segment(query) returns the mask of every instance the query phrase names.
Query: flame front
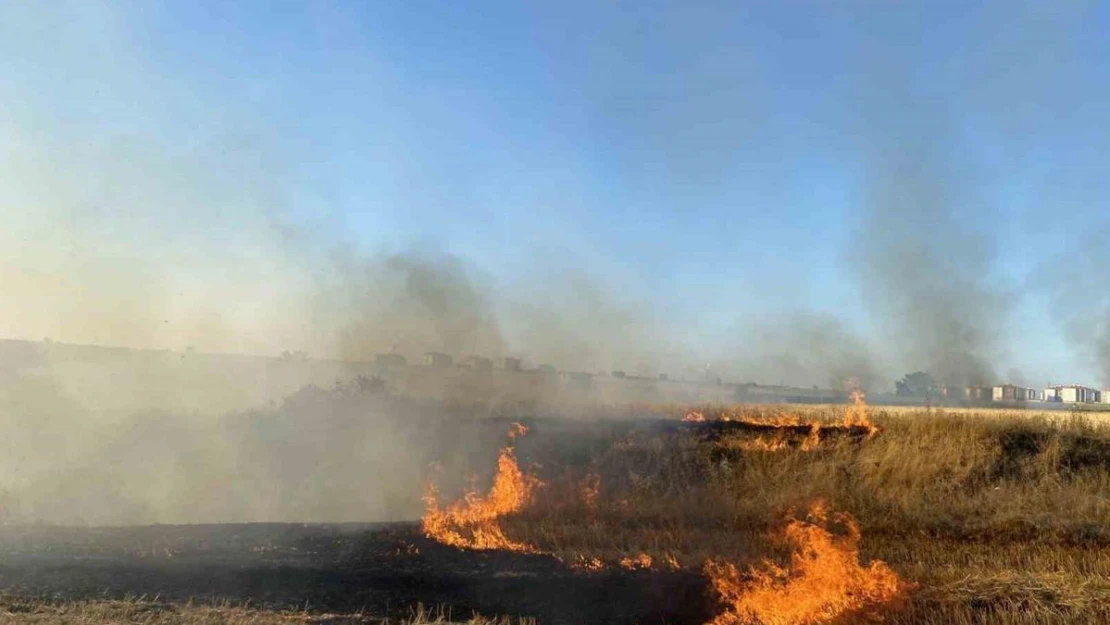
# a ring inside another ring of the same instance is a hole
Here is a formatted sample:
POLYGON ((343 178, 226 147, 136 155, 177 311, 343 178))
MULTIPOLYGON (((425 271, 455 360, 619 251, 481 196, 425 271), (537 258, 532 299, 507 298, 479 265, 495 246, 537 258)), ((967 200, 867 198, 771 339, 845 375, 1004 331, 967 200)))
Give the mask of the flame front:
POLYGON ((634 557, 630 557, 626 556, 621 559, 619 563, 621 567, 627 570, 638 570, 636 569, 649 570, 652 566, 653 560, 651 556, 645 553, 641 553, 634 557))
MULTIPOLYGON (((881 429, 872 423, 870 416, 870 407, 864 402, 865 394, 857 388, 850 395, 851 401, 843 419, 838 422, 824 424, 818 421, 804 421, 794 414, 782 413, 773 416, 755 418, 731 414, 726 410, 714 415, 713 419, 738 424, 769 433, 769 437, 760 436, 753 440, 732 441, 729 445, 746 451, 765 452, 777 452, 793 449, 810 452, 819 448, 824 432, 847 431, 856 436, 862 435, 868 439, 879 433, 881 429), (808 428, 805 438, 797 443, 798 430, 808 428)), ((682 421, 689 423, 701 423, 710 420, 703 412, 689 411, 682 421)))
POLYGON ((815 625, 833 622, 843 616, 859 614, 901 598, 910 588, 885 563, 875 560, 866 567, 860 566, 858 552, 860 532, 855 520, 847 514, 834 515, 834 521, 846 528, 847 536, 835 536, 828 529, 829 516, 822 503, 811 506, 807 520, 791 519, 784 530, 784 540, 793 550, 790 564, 786 569, 767 561, 743 574, 731 562, 707 561, 704 571, 726 610, 711 621, 711 625, 815 625))
MULTIPOLYGON (((472 490, 465 493, 462 498, 444 509, 439 506, 437 487, 430 481, 426 487, 424 498, 426 511, 422 520, 423 530, 426 536, 441 543, 457 547, 484 550, 498 549, 522 552, 536 552, 533 546, 511 540, 503 532, 498 522, 500 517, 519 510, 531 501, 534 491, 540 484, 539 480, 522 472, 519 467, 511 444, 501 449, 498 456, 498 469, 490 492, 485 497, 472 490)), ((509 434, 510 441, 526 433, 527 429, 522 424, 514 424, 509 434)))

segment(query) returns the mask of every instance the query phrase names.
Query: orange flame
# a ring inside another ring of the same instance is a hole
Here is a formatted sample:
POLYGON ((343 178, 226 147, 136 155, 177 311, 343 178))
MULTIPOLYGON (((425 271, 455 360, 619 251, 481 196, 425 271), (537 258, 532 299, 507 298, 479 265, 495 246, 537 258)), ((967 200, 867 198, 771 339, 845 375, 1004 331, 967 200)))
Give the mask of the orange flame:
POLYGON ((589 472, 585 477, 580 487, 580 491, 583 502, 587 508, 595 509, 600 495, 601 477, 597 472, 589 472))
POLYGON ((575 559, 570 565, 572 569, 591 571, 601 571, 606 569, 606 565, 600 558, 592 557, 588 558, 582 554, 578 554, 575 559))
POLYGON ((784 541, 793 548, 790 565, 785 569, 769 561, 743 575, 732 562, 707 561, 704 571, 727 610, 710 621, 712 625, 820 625, 848 615, 864 615, 869 609, 898 600, 911 588, 884 563, 875 559, 866 567, 860 566, 858 551, 861 530, 849 514, 835 514, 832 520, 846 529, 847 536, 835 536, 828 530, 829 516, 823 502, 811 506, 807 520, 790 519, 784 531, 784 541))
POLYGON ((788 427, 809 426, 815 430, 811 437, 816 438, 818 432, 823 428, 857 428, 866 430, 868 437, 875 435, 880 429, 870 421, 870 409, 865 401, 865 394, 857 387, 850 393, 851 403, 842 421, 823 425, 815 421, 803 421, 796 415, 784 412, 769 416, 754 417, 746 415, 734 408, 709 409, 703 412, 687 410, 682 421, 689 423, 700 423, 712 420, 740 423, 759 427, 784 428, 788 427))
POLYGON ((623 557, 619 563, 622 568, 629 570, 635 570, 640 569, 647 570, 651 568, 653 561, 652 557, 645 553, 641 553, 634 557, 623 557))
MULTIPOLYGON (((828 424, 823 424, 816 421, 804 422, 795 415, 781 413, 772 417, 756 418, 741 418, 736 420, 740 423, 765 429, 781 430, 808 427, 809 431, 803 441, 793 447, 803 451, 811 451, 820 447, 822 430, 829 431, 850 429, 858 433, 862 430, 867 439, 879 434, 880 428, 870 421, 870 409, 864 401, 864 393, 856 388, 851 394, 852 401, 841 421, 828 424)), ((769 438, 759 437, 753 440, 731 442, 730 445, 746 451, 777 452, 792 448, 791 439, 784 433, 776 433, 769 438)), ((731 420, 726 414, 721 420, 731 420)), ((696 421, 688 417, 685 421, 696 421)))
POLYGON ((869 415, 870 410, 865 401, 865 395, 861 389, 854 389, 851 394, 852 403, 849 407, 845 417, 844 424, 850 426, 861 426, 875 428, 870 420, 869 415))
MULTIPOLYGON (((483 550, 498 549, 525 552, 536 552, 535 547, 514 541, 505 536, 498 522, 500 517, 519 510, 531 501, 534 491, 541 483, 537 478, 523 474, 518 465, 512 447, 506 446, 500 450, 498 458, 498 469, 490 492, 484 497, 472 490, 465 493, 462 499, 453 503, 445 509, 440 508, 438 501, 438 488, 430 481, 425 488, 424 500, 426 511, 422 520, 423 530, 426 536, 441 543, 457 547, 483 550)), ((509 433, 510 441, 526 433, 528 428, 515 422, 509 433)))

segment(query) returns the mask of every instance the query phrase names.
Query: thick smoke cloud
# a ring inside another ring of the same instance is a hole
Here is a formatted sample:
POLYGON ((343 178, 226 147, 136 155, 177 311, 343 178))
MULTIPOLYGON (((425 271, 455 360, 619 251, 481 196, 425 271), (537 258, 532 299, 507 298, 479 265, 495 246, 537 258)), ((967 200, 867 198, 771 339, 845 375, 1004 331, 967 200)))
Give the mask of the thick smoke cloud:
POLYGON ((1055 258, 1045 263, 1036 274, 1036 282, 1046 288, 1050 298, 1052 313, 1072 349, 1098 372, 1100 384, 1110 385, 1110 297, 1105 288, 1106 269, 1110 266, 1110 247, 1107 243, 1110 232, 1110 218, 1102 223, 1088 224, 1090 234, 1084 237, 1075 245, 1064 250, 1055 258))
POLYGON ((410 519, 419 515, 422 482, 431 461, 452 462, 452 449, 477 449, 464 414, 454 414, 452 420, 432 423, 439 416, 392 404, 352 386, 332 392, 309 387, 266 409, 231 413, 214 419, 150 410, 113 422, 105 422, 48 376, 26 376, 5 385, 0 395, 0 424, 6 433, 0 458, 0 523, 32 523, 108 525, 147 523, 251 522, 327 522, 410 519))
POLYGON ((943 166, 939 155, 932 154, 924 141, 898 145, 870 175, 867 203, 851 255, 860 277, 860 289, 868 309, 886 330, 895 355, 905 366, 927 370, 940 382, 953 385, 994 384, 997 380, 994 364, 1003 354, 1006 318, 1010 302, 993 275, 993 241, 967 214, 969 198, 961 197, 961 189, 951 182, 962 175, 943 166))
POLYGON ((387 255, 378 259, 364 260, 348 257, 334 262, 335 271, 325 279, 328 288, 313 298, 317 317, 324 322, 318 327, 331 328, 337 338, 334 350, 328 350, 336 357, 355 360, 371 360, 375 354, 394 351, 413 357, 431 351, 444 352, 457 356, 476 354, 491 357, 506 355, 507 347, 501 332, 488 285, 480 282, 474 271, 456 257, 415 251, 387 255))

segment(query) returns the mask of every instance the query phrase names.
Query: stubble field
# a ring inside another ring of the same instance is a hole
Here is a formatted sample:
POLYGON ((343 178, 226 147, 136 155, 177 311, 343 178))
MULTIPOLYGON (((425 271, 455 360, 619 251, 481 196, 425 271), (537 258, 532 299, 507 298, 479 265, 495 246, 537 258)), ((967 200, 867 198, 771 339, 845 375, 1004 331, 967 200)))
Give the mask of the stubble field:
MULTIPOLYGON (((868 408, 864 406, 787 407, 783 406, 656 407, 600 408, 590 414, 458 414, 457 407, 412 426, 428 435, 428 456, 455 459, 428 470, 423 491, 424 521, 383 526, 257 525, 103 529, 5 528, 0 537, 0 584, 7 589, 5 622, 363 622, 511 617, 545 623, 711 622, 719 625, 881 622, 914 625, 982 623, 1110 623, 1110 425, 1089 415, 868 408), (431 434, 444 427, 467 429, 467 454, 447 454, 455 437, 431 434), (419 603, 442 612, 416 614, 419 603)), ((367 397, 356 401, 407 420, 404 400, 367 397)), ((321 393, 313 401, 352 403, 352 397, 321 393)))

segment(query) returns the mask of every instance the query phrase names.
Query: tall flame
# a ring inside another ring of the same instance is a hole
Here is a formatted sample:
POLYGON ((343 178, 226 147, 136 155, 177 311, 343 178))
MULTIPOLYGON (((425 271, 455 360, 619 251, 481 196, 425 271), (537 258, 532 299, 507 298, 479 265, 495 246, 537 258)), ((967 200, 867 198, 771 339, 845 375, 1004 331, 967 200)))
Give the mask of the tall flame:
POLYGON ((854 389, 850 396, 852 403, 849 407, 845 417, 844 424, 848 426, 855 426, 874 427, 871 422, 869 414, 870 410, 865 401, 865 393, 859 389, 854 389))
POLYGON ((865 568, 859 562, 858 547, 861 535, 858 525, 849 514, 834 514, 833 521, 846 529, 846 536, 836 536, 829 531, 829 515, 823 503, 812 504, 806 520, 791 518, 784 531, 783 539, 793 550, 790 564, 786 569, 767 560, 743 575, 733 563, 708 560, 704 570, 726 611, 711 620, 711 625, 817 625, 833 622, 840 617, 865 614, 869 610, 901 598, 910 588, 884 563, 875 559, 865 568))
MULTIPOLYGON (((539 480, 521 472, 511 444, 501 449, 498 456, 498 469, 491 489, 487 495, 483 496, 472 490, 466 492, 461 499, 444 508, 439 507, 438 488, 430 481, 425 488, 424 499, 426 510, 422 520, 423 530, 426 536, 441 543, 457 547, 483 550, 498 549, 525 552, 536 552, 533 546, 511 540, 503 532, 498 522, 500 517, 519 510, 531 501, 534 491, 540 484, 539 480)), ((515 422, 509 432, 510 442, 527 432, 527 427, 515 422)))

